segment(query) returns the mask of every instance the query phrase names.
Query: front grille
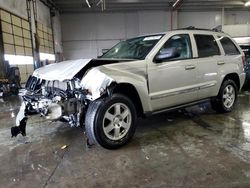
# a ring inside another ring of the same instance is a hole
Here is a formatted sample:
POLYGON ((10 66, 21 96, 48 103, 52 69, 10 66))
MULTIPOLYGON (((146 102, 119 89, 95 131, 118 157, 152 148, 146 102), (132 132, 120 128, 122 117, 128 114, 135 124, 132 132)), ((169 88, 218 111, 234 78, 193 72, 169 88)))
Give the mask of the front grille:
POLYGON ((68 82, 62 82, 55 80, 51 81, 40 79, 36 77, 32 76, 30 76, 26 83, 25 89, 28 90, 28 91, 38 93, 48 97, 52 97, 56 95, 64 96, 68 95, 64 92, 67 91, 69 89, 69 85, 68 82), (44 87, 45 90, 41 89, 44 87))

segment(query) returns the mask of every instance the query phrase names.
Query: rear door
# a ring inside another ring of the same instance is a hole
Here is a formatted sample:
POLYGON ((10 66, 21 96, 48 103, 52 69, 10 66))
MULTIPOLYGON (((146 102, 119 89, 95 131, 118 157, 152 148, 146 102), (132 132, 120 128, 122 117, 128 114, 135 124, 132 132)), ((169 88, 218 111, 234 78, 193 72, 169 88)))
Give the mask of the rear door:
POLYGON ((218 83, 219 79, 218 70, 218 66, 219 66, 223 65, 224 61, 223 60, 223 56, 214 35, 212 34, 194 34, 193 36, 195 41, 197 52, 196 50, 197 62, 197 77, 199 85, 198 98, 200 99, 204 99, 213 96, 217 95, 218 89, 218 83))

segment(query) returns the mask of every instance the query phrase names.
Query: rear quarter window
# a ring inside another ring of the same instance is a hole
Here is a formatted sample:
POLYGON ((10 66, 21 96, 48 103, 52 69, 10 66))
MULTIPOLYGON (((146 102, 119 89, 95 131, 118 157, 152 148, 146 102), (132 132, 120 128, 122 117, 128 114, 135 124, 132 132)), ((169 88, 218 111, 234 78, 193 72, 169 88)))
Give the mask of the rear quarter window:
POLYGON ((208 57, 216 55, 220 55, 220 51, 216 41, 213 35, 205 35, 195 34, 194 36, 196 43, 198 52, 198 56, 201 58, 204 57, 208 57))
POLYGON ((238 49, 235 45, 230 38, 226 37, 219 37, 221 43, 223 48, 226 55, 236 55, 240 54, 239 50, 238 49))

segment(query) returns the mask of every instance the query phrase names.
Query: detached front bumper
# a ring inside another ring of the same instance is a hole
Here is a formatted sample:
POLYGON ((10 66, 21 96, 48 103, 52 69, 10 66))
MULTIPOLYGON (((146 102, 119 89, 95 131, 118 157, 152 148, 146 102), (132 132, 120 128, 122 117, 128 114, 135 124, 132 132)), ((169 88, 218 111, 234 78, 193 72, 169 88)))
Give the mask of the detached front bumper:
POLYGON ((61 120, 67 121, 71 127, 78 127, 82 125, 84 121, 86 112, 90 102, 95 100, 104 95, 108 95, 109 93, 108 86, 109 88, 114 80, 98 70, 92 69, 83 78, 81 81, 77 76, 69 80, 60 81, 58 80, 44 80, 44 78, 34 76, 35 72, 28 80, 25 87, 26 89, 23 95, 23 102, 19 112, 17 116, 16 122, 16 126, 11 128, 12 138, 19 134, 26 135, 25 129, 28 118, 28 116, 34 114, 34 112, 39 114, 47 119, 52 121, 61 120))
POLYGON ((16 126, 12 127, 11 129, 11 133, 12 137, 16 137, 19 134, 23 134, 21 135, 26 136, 26 126, 28 118, 27 115, 26 105, 25 102, 23 102, 17 115, 16 122, 16 126))
POLYGON ((85 107, 86 107, 82 102, 75 98, 72 98, 65 101, 56 101, 51 99, 47 99, 42 96, 38 97, 39 96, 32 96, 24 95, 22 104, 16 118, 16 126, 12 127, 11 129, 11 133, 12 137, 16 137, 19 134, 23 134, 21 135, 26 136, 26 126, 29 116, 35 115, 36 114, 40 114, 45 120, 52 121, 63 120, 67 122, 68 122, 71 127, 76 127, 80 126, 82 122, 82 118, 84 117, 85 113, 85 107))

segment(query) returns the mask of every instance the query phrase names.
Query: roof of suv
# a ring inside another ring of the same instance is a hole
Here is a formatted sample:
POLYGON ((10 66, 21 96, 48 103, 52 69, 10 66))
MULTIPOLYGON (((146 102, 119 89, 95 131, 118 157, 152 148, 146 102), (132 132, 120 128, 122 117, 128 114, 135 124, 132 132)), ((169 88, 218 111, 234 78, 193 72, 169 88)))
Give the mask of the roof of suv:
POLYGON ((189 27, 177 29, 175 30, 199 30, 197 31, 201 30, 199 31, 205 31, 218 32, 222 32, 220 29, 220 28, 207 29, 203 28, 197 28, 193 26, 189 26, 189 27))
POLYGON ((167 32, 154 33, 150 34, 141 35, 141 37, 146 36, 161 35, 165 35, 172 32, 183 31, 195 31, 199 32, 199 31, 203 33, 205 32, 212 33, 216 33, 226 35, 228 35, 222 31, 221 32, 218 28, 212 29, 196 28, 192 26, 189 27, 176 29, 167 31, 167 32))

